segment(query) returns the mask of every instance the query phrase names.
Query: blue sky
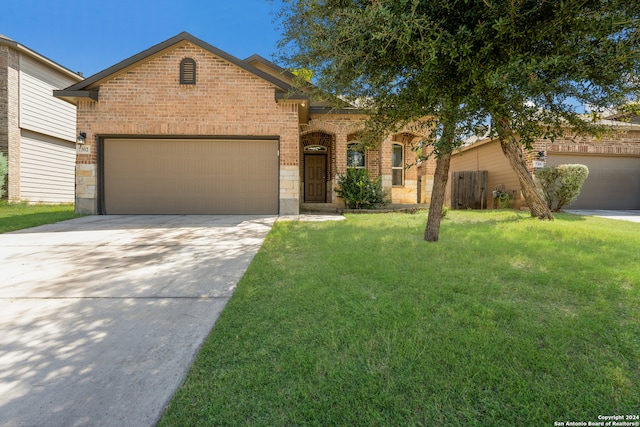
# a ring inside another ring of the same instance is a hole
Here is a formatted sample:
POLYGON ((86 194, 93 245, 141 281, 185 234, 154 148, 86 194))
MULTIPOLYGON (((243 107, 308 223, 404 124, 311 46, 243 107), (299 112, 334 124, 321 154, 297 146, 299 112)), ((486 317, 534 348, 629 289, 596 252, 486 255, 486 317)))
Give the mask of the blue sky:
POLYGON ((279 0, 70 0, 2 0, 0 19, 0 33, 74 71, 80 71, 88 77, 152 46, 185 31, 224 51, 241 59, 256 53, 271 60, 279 37, 273 15, 280 7, 279 0))

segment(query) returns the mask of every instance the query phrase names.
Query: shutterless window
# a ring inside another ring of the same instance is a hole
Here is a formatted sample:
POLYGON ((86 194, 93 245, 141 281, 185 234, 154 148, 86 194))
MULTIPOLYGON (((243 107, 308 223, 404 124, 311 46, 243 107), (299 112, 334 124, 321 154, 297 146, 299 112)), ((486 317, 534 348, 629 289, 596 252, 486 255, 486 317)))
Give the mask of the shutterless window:
POLYGON ((403 185, 404 162, 403 155, 403 146, 399 144, 393 144, 392 151, 392 185, 397 186, 403 185))
POLYGON ((347 145, 347 166, 350 168, 365 168, 365 157, 364 150, 358 148, 358 144, 354 144, 347 145))
POLYGON ((196 84, 196 64, 194 60, 190 58, 186 58, 181 61, 180 66, 180 84, 196 84))

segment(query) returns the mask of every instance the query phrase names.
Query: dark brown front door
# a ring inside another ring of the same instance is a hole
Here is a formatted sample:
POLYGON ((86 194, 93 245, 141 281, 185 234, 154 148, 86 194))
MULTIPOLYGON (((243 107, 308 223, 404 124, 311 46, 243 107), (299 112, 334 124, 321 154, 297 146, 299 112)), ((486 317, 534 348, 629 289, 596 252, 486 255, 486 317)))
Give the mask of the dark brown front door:
POLYGON ((305 202, 326 202, 326 155, 305 155, 305 202))

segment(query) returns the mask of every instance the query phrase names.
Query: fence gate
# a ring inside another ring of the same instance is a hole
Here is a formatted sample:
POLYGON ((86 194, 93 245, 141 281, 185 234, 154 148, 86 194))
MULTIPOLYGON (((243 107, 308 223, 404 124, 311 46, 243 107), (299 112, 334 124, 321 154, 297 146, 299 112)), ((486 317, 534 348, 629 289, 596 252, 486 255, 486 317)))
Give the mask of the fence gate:
POLYGON ((451 183, 451 193, 452 209, 484 209, 486 206, 486 198, 488 171, 458 171, 452 172, 451 183))

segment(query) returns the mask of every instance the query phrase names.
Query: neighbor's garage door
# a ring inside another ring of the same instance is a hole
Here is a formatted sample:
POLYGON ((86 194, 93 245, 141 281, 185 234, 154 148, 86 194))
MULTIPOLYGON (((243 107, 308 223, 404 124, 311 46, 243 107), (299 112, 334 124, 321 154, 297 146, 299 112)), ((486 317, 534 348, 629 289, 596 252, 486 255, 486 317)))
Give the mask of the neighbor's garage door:
POLYGON ((278 214, 278 140, 178 139, 136 139, 110 138, 104 140, 104 209, 106 214, 278 214))
POLYGON ((567 208, 580 209, 640 209, 640 158, 628 157, 605 157, 590 155, 568 155, 550 154, 546 166, 556 166, 560 164, 585 164, 589 169, 589 175, 583 186, 581 193, 577 200, 567 208))

